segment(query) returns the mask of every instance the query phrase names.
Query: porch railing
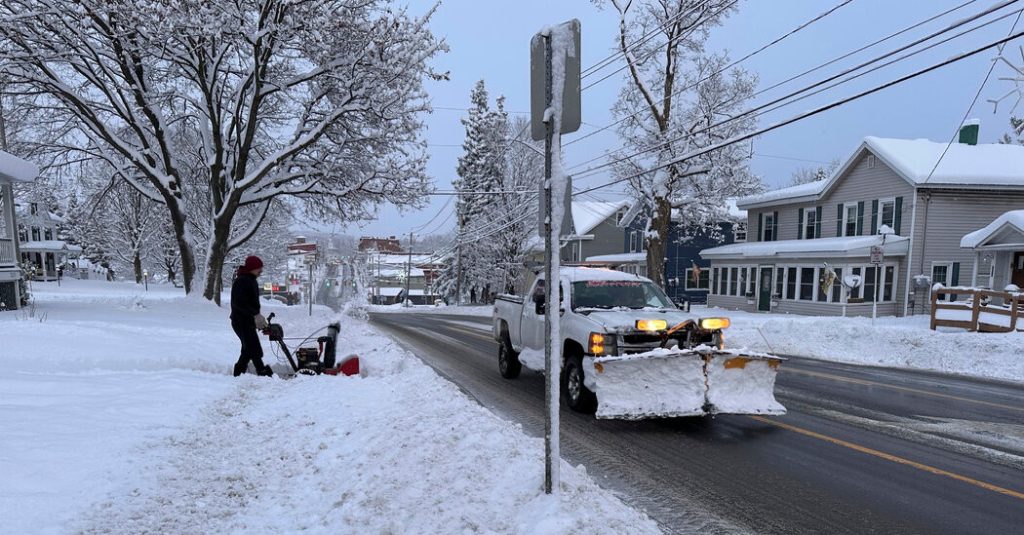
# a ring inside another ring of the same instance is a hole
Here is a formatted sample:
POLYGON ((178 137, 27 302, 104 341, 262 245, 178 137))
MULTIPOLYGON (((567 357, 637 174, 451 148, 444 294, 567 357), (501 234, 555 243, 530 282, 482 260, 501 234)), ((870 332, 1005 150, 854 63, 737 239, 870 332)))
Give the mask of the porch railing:
POLYGON ((0 238, 0 266, 14 266, 18 264, 15 257, 14 243, 12 238, 0 238))
POLYGON ((1024 321, 1018 321, 1024 313, 1024 294, 971 288, 950 288, 942 287, 933 289, 931 296, 931 310, 930 327, 933 331, 939 326, 960 328, 975 332, 1012 332, 1018 330, 1024 331, 1024 321), (944 295, 968 296, 965 300, 949 302, 939 300, 944 295))

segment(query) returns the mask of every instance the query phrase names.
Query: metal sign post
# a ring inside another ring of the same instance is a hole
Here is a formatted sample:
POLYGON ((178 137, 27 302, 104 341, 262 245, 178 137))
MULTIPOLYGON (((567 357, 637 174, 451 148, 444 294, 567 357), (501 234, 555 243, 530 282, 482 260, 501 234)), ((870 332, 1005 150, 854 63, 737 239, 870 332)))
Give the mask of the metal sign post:
MULTIPOLYGON (((879 286, 881 285, 880 274, 880 267, 884 260, 884 251, 882 246, 872 246, 870 250, 870 261, 874 266, 875 271, 874 284, 874 295, 872 313, 872 324, 877 316, 877 306, 879 295, 879 286)), ((885 234, 883 234, 883 245, 885 238, 885 234)))
MULTIPOLYGON (((555 180, 565 180, 563 175, 553 176, 553 158, 561 156, 553 154, 555 135, 575 131, 580 126, 580 23, 575 19, 536 34, 531 41, 531 117, 532 135, 535 140, 545 139, 545 162, 540 223, 545 245, 545 321, 544 330, 546 415, 545 420, 545 467, 544 490, 547 495, 557 493, 559 485, 559 432, 558 428, 559 392, 559 377, 561 369, 561 339, 553 339, 554 322, 560 319, 559 285, 560 279, 558 268, 560 236, 554 236, 553 191, 571 191, 564 183, 553 189, 555 180), (559 72, 562 91, 556 106, 554 98, 554 87, 553 56, 556 52, 561 56, 559 72), (561 37, 570 32, 572 41, 567 47, 563 39, 558 39, 559 49, 554 51, 555 31, 561 37)), ((560 202, 566 203, 567 195, 560 202)))

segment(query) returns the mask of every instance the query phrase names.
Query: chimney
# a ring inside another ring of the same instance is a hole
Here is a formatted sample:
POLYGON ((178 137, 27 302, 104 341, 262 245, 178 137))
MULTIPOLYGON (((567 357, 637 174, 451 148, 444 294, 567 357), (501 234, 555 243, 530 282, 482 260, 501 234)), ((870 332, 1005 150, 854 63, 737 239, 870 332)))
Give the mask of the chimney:
POLYGON ((970 145, 977 145, 978 141, 980 126, 980 119, 968 119, 961 127, 959 131, 959 143, 970 145))

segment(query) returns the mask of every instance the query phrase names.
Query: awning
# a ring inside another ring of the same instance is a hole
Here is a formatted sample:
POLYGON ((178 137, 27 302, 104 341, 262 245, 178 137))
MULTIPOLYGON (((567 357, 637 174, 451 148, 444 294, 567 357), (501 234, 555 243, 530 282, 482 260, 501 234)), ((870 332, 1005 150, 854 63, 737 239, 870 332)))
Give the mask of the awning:
POLYGON ((617 264, 628 264, 645 262, 647 255, 645 251, 640 253, 624 253, 589 256, 586 259, 587 262, 593 262, 617 264))
POLYGON ((38 175, 39 171, 38 166, 31 162, 19 158, 4 151, 0 151, 0 182, 33 182, 38 175))
POLYGON ((82 249, 80 246, 68 244, 64 241, 60 240, 43 240, 39 241, 29 241, 19 243, 19 249, 23 252, 56 252, 81 253, 82 249))
POLYGON ((1012 210, 1004 213, 983 228, 965 235, 960 242, 961 248, 984 249, 1014 249, 1024 247, 1024 210, 1012 210))
POLYGON ((785 240, 738 243, 706 249, 699 252, 703 259, 735 259, 758 258, 783 259, 790 258, 839 258, 869 257, 872 246, 882 246, 884 256, 905 256, 909 248, 909 238, 895 235, 884 236, 884 246, 882 235, 825 238, 802 240, 785 240))

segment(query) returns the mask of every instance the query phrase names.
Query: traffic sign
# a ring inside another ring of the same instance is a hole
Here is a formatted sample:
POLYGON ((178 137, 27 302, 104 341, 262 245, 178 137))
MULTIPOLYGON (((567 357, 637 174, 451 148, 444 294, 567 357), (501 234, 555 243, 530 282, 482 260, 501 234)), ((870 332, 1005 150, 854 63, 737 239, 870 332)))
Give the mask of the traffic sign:
POLYGON ((572 35, 571 49, 552 50, 553 54, 564 54, 564 81, 561 107, 562 111, 559 133, 564 134, 578 130, 581 122, 580 20, 572 19, 548 30, 548 38, 542 32, 535 35, 531 41, 531 64, 530 68, 531 94, 531 132, 533 140, 540 141, 546 139, 545 112, 549 104, 546 98, 548 81, 547 76, 548 62, 546 56, 546 42, 550 35, 568 28, 572 35))

